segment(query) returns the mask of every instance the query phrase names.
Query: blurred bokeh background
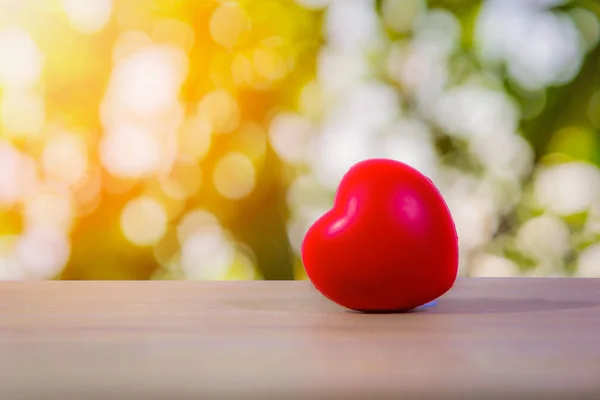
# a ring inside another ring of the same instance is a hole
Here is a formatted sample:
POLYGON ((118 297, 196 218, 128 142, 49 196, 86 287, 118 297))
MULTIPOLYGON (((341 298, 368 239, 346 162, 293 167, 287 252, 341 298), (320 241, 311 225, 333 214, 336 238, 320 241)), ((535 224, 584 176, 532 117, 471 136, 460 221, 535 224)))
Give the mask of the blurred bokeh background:
POLYGON ((459 230, 462 276, 600 276, 600 3, 594 0, 238 0, 0 0, 0 280, 36 279, 306 279, 299 256, 300 241, 310 224, 330 207, 338 180, 353 163, 369 157, 388 157, 407 162, 431 177, 446 197, 459 230))

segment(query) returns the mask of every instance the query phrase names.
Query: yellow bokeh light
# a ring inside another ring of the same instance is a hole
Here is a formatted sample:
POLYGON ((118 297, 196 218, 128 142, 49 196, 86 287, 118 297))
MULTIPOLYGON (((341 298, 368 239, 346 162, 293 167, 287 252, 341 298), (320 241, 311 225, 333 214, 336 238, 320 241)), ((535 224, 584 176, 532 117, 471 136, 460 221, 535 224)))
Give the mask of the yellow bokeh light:
POLYGON ((201 160, 206 155, 210 148, 212 141, 212 130, 209 122, 198 118, 191 118, 183 123, 178 132, 179 146, 182 156, 186 156, 191 159, 197 161, 201 160))
POLYGON ((8 90, 3 93, 0 104, 0 119, 1 125, 7 135, 15 137, 34 136, 40 134, 44 126, 46 115, 46 110, 44 100, 40 93, 30 90, 8 90))
POLYGON ((300 8, 292 9, 292 2, 284 1, 279 1, 263 0, 265 1, 247 2, 248 6, 252 11, 253 21, 262 28, 261 32, 264 37, 273 36, 277 36, 289 41, 295 41, 300 33, 298 28, 305 22, 304 15, 300 8))
POLYGON ((121 33, 113 45, 112 52, 113 61, 117 64, 125 58, 147 47, 152 45, 153 42, 151 37, 143 31, 133 30, 121 33))
POLYGON ((214 133, 227 133, 235 129, 239 122, 240 114, 238 104, 231 94, 224 90, 218 90, 209 93, 202 99, 198 106, 198 117, 202 120, 208 122, 214 133))
POLYGON ((247 85, 251 85, 254 79, 254 72, 252 63, 249 58, 239 53, 234 59, 231 65, 231 70, 233 79, 236 85, 240 86, 247 85))
POLYGON ((219 231, 215 230, 193 234, 186 239, 181 248, 181 266, 185 274, 188 279, 211 280, 221 280, 225 279, 235 256, 235 250, 231 242, 223 231, 219 231))
POLYGON ((53 277, 64 268, 70 258, 71 250, 70 242, 68 236, 63 232, 45 227, 34 227, 24 232, 19 239, 17 244, 16 253, 19 263, 25 275, 29 279, 48 279, 53 277))
POLYGON ((0 86, 11 87, 23 87, 32 85, 38 82, 42 72, 43 60, 42 54, 28 32, 16 27, 8 27, 0 31, 0 86))
POLYGON ((302 161, 308 150, 311 139, 315 136, 316 130, 311 121, 298 114, 290 113, 283 113, 276 116, 272 121, 270 126, 269 135, 270 142, 273 148, 283 160, 292 163, 302 161))
POLYGON ((182 48, 184 50, 188 52, 192 49, 195 42, 195 34, 193 28, 189 25, 181 21, 174 19, 166 19, 157 23, 152 36, 155 41, 161 43, 171 43, 182 48))
POLYGON ((156 243, 152 250, 155 260, 164 268, 168 269, 175 262, 178 255, 179 245, 176 234, 173 230, 169 230, 163 237, 160 241, 156 243))
POLYGON ((250 257, 243 251, 238 250, 235 254, 231 264, 229 268, 225 277, 228 280, 253 280, 258 278, 256 271, 256 267, 254 263, 250 257))
POLYGON ((244 11, 237 5, 232 3, 224 2, 214 11, 211 17, 209 27, 211 36, 215 42, 225 47, 233 47, 239 43, 245 33, 249 31, 250 27, 250 21, 244 11))
POLYGON ((108 193, 113 194, 122 194, 127 192, 133 188, 137 184, 136 180, 128 178, 120 177, 113 175, 110 172, 102 170, 101 175, 101 180, 102 190, 108 193))
POLYGON ((287 64, 281 53, 274 48, 269 46, 261 46, 254 51, 253 58, 254 67, 257 73, 264 78, 270 81, 275 81, 281 79, 287 72, 287 64))
POLYGON ((155 244, 162 238, 166 231, 168 217, 164 206, 153 198, 149 197, 139 197, 128 202, 124 208, 121 215, 121 227, 126 238, 131 242, 139 246, 146 246, 155 244))
POLYGON ((170 221, 178 217, 185 207, 185 196, 181 196, 179 192, 180 186, 175 184, 175 182, 167 180, 166 182, 162 180, 156 181, 153 180, 148 183, 144 192, 144 196, 152 199, 161 205, 167 217, 167 220, 170 221), (179 188, 172 187, 174 186, 179 186, 179 188))
POLYGON ((221 52, 213 57, 209 65, 209 71, 208 76, 215 87, 231 90, 236 86, 232 68, 233 58, 233 53, 229 52, 221 52))
POLYGON ((18 175, 21 168, 21 156, 20 152, 8 143, 0 141, 0 204, 11 204, 17 201, 21 194, 20 180, 18 175))
POLYGON ((260 124, 253 122, 247 122, 242 125, 236 138, 236 142, 232 150, 237 150, 245 154, 254 162, 261 159, 265 154, 267 146, 267 135, 263 128, 260 124))
POLYGON ((102 187, 101 174, 98 168, 92 171, 88 171, 81 181, 73 187, 73 200, 77 215, 81 217, 88 215, 94 211, 99 207, 101 200, 100 192, 102 187))
POLYGON ((183 196, 185 199, 195 195, 200 190, 202 182, 202 171, 196 163, 183 160, 180 160, 174 164, 169 175, 169 180, 176 182, 181 187, 183 196))
POLYGON ((316 82, 310 82, 302 88, 298 101, 298 108, 301 113, 311 119, 318 119, 321 115, 324 108, 324 101, 321 89, 316 82))
POLYGON ((218 192, 223 196, 229 199, 236 200, 246 197, 254 188, 256 179, 254 166, 249 158, 244 154, 236 152, 232 152, 225 156, 217 163, 213 172, 213 182, 218 192))
POLYGON ((164 209, 167 215, 167 219, 171 221, 179 216, 185 207, 185 202, 186 198, 183 187, 176 181, 170 178, 163 177, 156 180, 150 180, 146 185, 144 196, 149 197, 157 201, 164 209))
POLYGON ((87 167, 87 149, 83 140, 74 134, 64 133, 51 138, 46 144, 41 157, 41 163, 44 169, 46 176, 54 180, 70 185, 75 185, 81 181, 85 175, 87 167))
POLYGON ((83 33, 92 34, 101 30, 106 24, 110 17, 113 5, 111 0, 62 0, 62 5, 65 13, 68 17, 73 27, 83 33))
POLYGON ((101 160, 106 169, 112 174, 119 177, 128 178, 135 178, 147 175, 156 172, 160 164, 163 153, 163 149, 160 142, 148 131, 136 126, 121 126, 113 131, 107 133, 103 139, 100 145, 101 160))
POLYGON ((38 187, 35 193, 27 197, 24 203, 24 214, 26 226, 46 227, 57 230, 64 231, 69 231, 71 227, 74 217, 71 196, 66 190, 58 190, 48 185, 38 187))
POLYGON ((161 186, 160 184, 161 189, 170 199, 177 200, 183 200, 187 197, 185 187, 180 183, 176 180, 170 177, 165 178, 161 179, 161 186))
POLYGON ((7 142, 0 140, 0 205, 11 205, 19 201, 36 187, 38 180, 36 165, 34 160, 21 152, 7 142))
POLYGON ((179 130, 179 146, 182 156, 198 161, 204 157, 210 148, 212 141, 212 130, 209 123, 198 118, 191 118, 182 124, 179 130))
POLYGON ((18 242, 19 236, 15 235, 0 235, 0 280, 21 280, 25 278, 24 273, 21 267, 15 250, 18 242))
POLYGON ((426 2, 423 0, 405 0, 401 1, 389 0, 384 0, 382 4, 382 13, 385 23, 396 32, 403 33, 409 32, 413 27, 415 21, 421 12, 423 12, 426 8, 426 2))
POLYGON ((110 122, 110 116, 114 114, 120 115, 119 111, 125 109, 136 114, 147 115, 169 109, 177 101, 180 87, 187 74, 187 56, 181 49, 168 45, 149 45, 121 59, 114 70, 109 84, 107 96, 105 100, 106 116, 109 120, 104 122, 110 122))
POLYGON ((190 237, 195 234, 210 232, 216 233, 222 230, 217 217, 209 211, 201 209, 197 209, 189 212, 182 218, 177 227, 177 238, 179 243, 183 243, 190 237))

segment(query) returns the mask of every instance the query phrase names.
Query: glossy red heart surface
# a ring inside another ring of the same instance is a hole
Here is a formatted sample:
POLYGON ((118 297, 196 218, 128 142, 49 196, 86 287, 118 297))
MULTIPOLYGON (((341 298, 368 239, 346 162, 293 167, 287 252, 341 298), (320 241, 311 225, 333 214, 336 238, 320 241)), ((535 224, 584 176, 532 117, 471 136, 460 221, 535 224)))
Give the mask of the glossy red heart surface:
POLYGON ((308 277, 315 287, 328 299, 348 309, 366 312, 384 312, 412 310, 438 298, 450 290, 456 280, 458 269, 458 240, 455 225, 449 209, 443 197, 431 180, 412 167, 397 161, 386 159, 369 159, 356 164, 344 175, 337 189, 333 207, 315 222, 306 233, 302 245, 302 260, 308 277))

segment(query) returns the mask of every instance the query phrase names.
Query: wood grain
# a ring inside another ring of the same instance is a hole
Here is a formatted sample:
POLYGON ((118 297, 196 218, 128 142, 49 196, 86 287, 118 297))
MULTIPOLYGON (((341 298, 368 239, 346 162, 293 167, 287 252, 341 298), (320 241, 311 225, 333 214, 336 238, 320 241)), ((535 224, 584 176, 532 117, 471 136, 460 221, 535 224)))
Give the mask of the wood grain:
POLYGON ((324 299, 306 282, 0 282, 0 399, 271 399, 484 398, 581 398, 600 399, 600 279, 519 278, 511 279, 464 278, 434 307, 417 313, 368 315, 347 311, 324 299))

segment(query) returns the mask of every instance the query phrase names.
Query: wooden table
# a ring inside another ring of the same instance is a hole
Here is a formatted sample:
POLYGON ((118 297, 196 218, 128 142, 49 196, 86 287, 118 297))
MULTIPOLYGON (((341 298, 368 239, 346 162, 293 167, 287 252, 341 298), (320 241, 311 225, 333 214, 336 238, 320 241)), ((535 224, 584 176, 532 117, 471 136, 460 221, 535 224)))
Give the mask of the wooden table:
POLYGON ((0 283, 0 399, 255 399, 272 399, 487 398, 600 399, 600 279, 494 279, 464 278, 434 307, 414 313, 369 315, 347 311, 322 298, 308 282, 44 282, 0 283))

